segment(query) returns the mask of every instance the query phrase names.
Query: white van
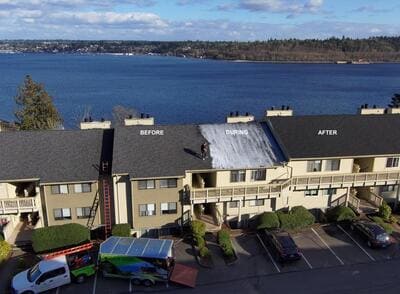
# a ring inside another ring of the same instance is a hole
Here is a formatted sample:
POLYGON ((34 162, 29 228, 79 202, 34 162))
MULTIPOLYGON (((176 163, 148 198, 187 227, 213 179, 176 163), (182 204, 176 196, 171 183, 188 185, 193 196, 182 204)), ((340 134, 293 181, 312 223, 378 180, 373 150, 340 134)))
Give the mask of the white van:
POLYGON ((68 265, 65 254, 52 259, 41 261, 31 268, 16 275, 12 281, 12 294, 34 294, 39 293, 71 283, 70 271, 68 265))

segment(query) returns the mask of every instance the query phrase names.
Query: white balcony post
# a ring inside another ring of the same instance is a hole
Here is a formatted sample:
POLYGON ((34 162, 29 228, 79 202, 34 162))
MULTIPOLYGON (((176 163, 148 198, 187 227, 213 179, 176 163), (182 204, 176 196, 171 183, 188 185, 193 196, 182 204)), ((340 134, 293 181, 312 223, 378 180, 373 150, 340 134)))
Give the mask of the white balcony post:
POLYGON ((241 219, 241 214, 242 200, 239 200, 238 203, 238 227, 240 227, 241 219))

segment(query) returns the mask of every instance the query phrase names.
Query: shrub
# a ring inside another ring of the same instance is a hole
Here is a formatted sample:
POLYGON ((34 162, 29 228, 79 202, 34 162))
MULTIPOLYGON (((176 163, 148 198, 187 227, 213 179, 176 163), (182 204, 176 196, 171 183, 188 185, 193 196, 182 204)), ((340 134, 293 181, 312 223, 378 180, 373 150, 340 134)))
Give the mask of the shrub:
POLYGON ((113 226, 112 230, 112 234, 113 236, 126 237, 130 237, 131 235, 131 228, 129 224, 117 224, 113 226))
POLYGON ((79 224, 71 223, 73 224, 68 224, 56 226, 52 226, 36 229, 34 231, 32 237, 32 242, 34 251, 38 253, 42 253, 56 249, 60 249, 85 243, 90 239, 90 233, 89 229, 79 224))
POLYGON ((280 223, 281 228, 288 230, 299 229, 307 227, 311 225, 315 222, 315 218, 307 209, 302 206, 296 206, 291 209, 289 213, 279 212, 277 213, 280 223))
POLYGON ((0 263, 1 263, 7 259, 12 250, 11 245, 5 241, 0 241, 0 263))
POLYGON ((385 202, 383 202, 381 206, 379 208, 379 213, 378 211, 379 216, 383 218, 383 220, 388 221, 390 220, 390 218, 392 211, 390 206, 385 202))
POLYGON ((353 220, 356 216, 355 212, 349 207, 343 206, 337 206, 333 208, 332 208, 327 211, 327 215, 328 221, 332 222, 349 221, 353 220))
POLYGON ((197 235, 203 237, 205 234, 206 227, 205 223, 197 220, 193 220, 191 223, 191 227, 193 235, 197 235))
POLYGON ((389 224, 385 223, 384 219, 380 217, 376 216, 375 216, 371 218, 374 222, 380 225, 388 234, 392 234, 393 232, 393 227, 389 224))
POLYGON ((0 241, 4 241, 5 240, 4 236, 0 231, 0 241))
POLYGON ((394 224, 398 222, 398 220, 395 216, 391 215, 389 219, 389 222, 392 224, 394 224))
POLYGON ((205 241, 203 237, 198 235, 194 235, 194 239, 196 244, 199 248, 205 247, 205 241))
POLYGON ((204 246, 205 247, 201 247, 199 250, 199 253, 200 257, 206 257, 210 256, 210 253, 208 248, 204 246))
POLYGON ((234 252, 232 244, 230 237, 230 233, 229 230, 225 229, 221 229, 218 233, 218 242, 223 251, 224 255, 228 257, 232 257, 234 256, 234 252))
POLYGON ((263 229, 278 228, 280 224, 279 219, 276 213, 274 212, 263 212, 259 217, 259 223, 257 229, 263 229))

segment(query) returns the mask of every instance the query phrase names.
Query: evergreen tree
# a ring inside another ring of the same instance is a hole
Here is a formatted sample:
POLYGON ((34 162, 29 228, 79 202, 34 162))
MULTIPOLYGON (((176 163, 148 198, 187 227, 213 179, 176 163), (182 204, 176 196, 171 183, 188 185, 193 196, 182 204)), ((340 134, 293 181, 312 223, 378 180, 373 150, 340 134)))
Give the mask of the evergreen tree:
POLYGON ((62 123, 62 119, 59 114, 53 103, 52 98, 46 91, 43 85, 32 80, 32 79, 28 74, 25 78, 24 83, 19 88, 18 93, 15 99, 18 108, 15 114, 21 130, 43 130, 60 128, 62 123))
POLYGON ((397 94, 394 94, 389 105, 388 106, 392 108, 396 108, 400 107, 400 94, 396 93, 397 94))

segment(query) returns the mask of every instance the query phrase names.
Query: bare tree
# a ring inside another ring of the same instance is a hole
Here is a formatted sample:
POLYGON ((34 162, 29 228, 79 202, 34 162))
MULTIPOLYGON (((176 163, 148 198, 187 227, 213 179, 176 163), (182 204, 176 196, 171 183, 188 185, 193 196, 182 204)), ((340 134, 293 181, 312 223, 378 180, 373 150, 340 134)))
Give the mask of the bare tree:
POLYGON ((138 111, 134 108, 124 106, 120 105, 117 105, 113 107, 112 113, 114 121, 114 125, 119 126, 124 125, 124 122, 125 118, 132 117, 138 117, 138 111))

